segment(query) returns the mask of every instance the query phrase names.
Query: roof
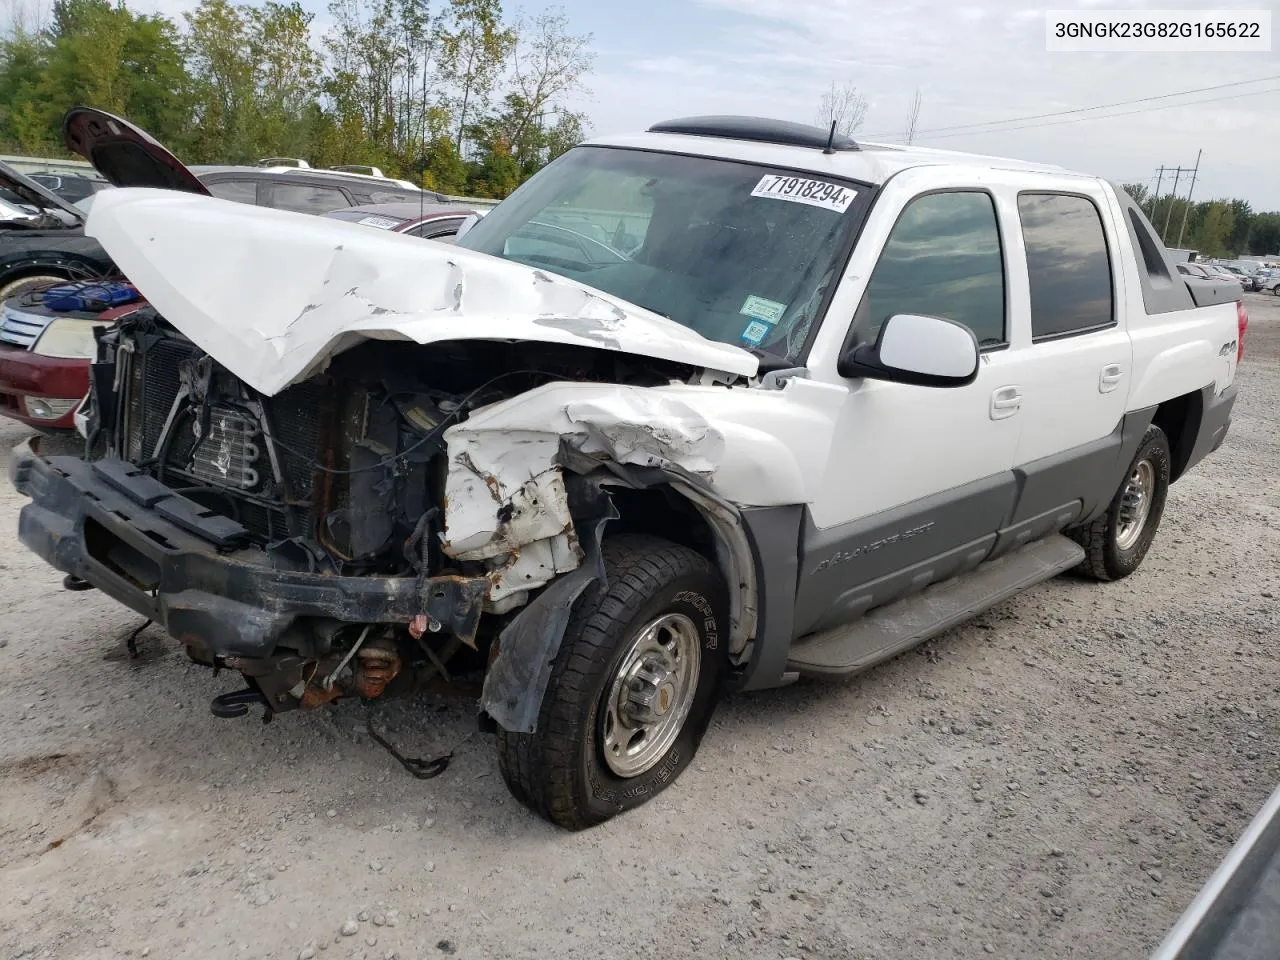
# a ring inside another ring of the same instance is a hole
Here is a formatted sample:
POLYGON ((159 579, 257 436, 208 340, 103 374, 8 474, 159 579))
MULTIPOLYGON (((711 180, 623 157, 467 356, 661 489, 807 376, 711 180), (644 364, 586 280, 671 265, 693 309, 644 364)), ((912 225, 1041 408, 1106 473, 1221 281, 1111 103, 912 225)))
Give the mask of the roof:
POLYGON ((378 177, 357 173, 310 167, 231 165, 192 165, 188 168, 198 177, 215 174, 236 173, 249 177, 270 178, 284 173, 290 179, 305 179, 314 178, 318 180, 331 179, 351 186, 362 184, 402 193, 425 192, 428 197, 441 196, 430 191, 424 191, 409 181, 385 177, 378 177))
POLYGON ((716 136, 699 136, 658 132, 598 137, 585 142, 589 146, 608 146, 714 157, 795 169, 876 184, 905 169, 924 166, 952 165, 1082 176, 1059 166, 1033 163, 1007 158, 920 147, 858 141, 856 149, 842 149, 830 154, 815 148, 716 136))

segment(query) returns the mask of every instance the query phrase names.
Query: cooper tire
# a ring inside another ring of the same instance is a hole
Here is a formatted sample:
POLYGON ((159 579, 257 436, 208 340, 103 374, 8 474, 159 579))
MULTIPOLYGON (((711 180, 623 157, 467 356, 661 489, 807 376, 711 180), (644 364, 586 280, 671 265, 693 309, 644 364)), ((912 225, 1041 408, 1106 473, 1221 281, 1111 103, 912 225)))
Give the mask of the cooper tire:
POLYGON ((1120 486, 1103 516, 1072 533, 1086 551, 1086 557, 1077 570, 1100 581, 1119 580, 1133 573, 1142 563, 1156 534, 1166 501, 1170 479, 1171 453, 1166 435, 1160 427, 1153 425, 1148 427, 1120 486), (1137 501, 1136 496, 1144 497, 1145 503, 1137 501), (1133 523, 1140 524, 1135 531, 1133 523))
POLYGON ((650 536, 624 535, 604 541, 602 554, 608 583, 592 585, 576 603, 550 677, 534 734, 512 733, 499 728, 496 734, 500 772, 513 795, 537 814, 566 829, 582 830, 644 803, 670 785, 691 760, 709 724, 727 669, 727 591, 712 562, 690 549, 650 536), (674 711, 688 698, 687 710, 676 731, 662 730, 671 743, 664 749, 657 732, 647 748, 659 751, 626 776, 618 774, 631 759, 644 760, 643 750, 629 748, 614 721, 618 697, 648 695, 650 676, 621 683, 629 661, 654 624, 669 624, 671 650, 683 643, 685 667, 696 661, 696 677, 683 688, 671 683, 660 688, 673 690, 667 707, 674 711))

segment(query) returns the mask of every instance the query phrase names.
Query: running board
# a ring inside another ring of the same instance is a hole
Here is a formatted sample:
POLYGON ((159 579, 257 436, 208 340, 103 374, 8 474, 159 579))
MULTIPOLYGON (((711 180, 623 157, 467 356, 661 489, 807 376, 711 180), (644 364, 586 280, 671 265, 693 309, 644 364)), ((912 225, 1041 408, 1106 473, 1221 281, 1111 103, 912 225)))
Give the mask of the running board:
POLYGON ((845 676, 862 670, 949 629, 1028 588, 1077 566, 1085 558, 1085 551, 1073 541, 1059 533, 977 566, 973 571, 941 583, 870 612, 851 623, 800 639, 791 647, 787 669, 809 677, 845 676))

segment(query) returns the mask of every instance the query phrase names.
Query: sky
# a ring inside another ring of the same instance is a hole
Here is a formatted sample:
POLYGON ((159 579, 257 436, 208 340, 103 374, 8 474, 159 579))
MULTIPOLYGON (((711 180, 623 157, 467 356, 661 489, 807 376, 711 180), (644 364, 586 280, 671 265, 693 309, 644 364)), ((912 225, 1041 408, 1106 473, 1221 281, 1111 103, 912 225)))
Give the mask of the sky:
MULTIPOLYGON (((575 28, 593 32, 597 59, 591 98, 583 104, 597 133, 627 132, 667 118, 703 113, 744 113, 815 122, 822 93, 832 81, 854 83, 871 103, 861 133, 869 139, 901 140, 914 90, 922 90, 919 144, 1058 164, 1123 182, 1152 182, 1160 165, 1192 167, 1203 148, 1195 198, 1242 196, 1257 210, 1280 210, 1280 45, 1268 53, 1046 53, 1044 8, 1031 9, 1016 0, 969 0, 872 4, 835 0, 648 0, 644 3, 591 0, 568 0, 563 4, 575 28), (926 133, 938 128, 1037 115, 1267 77, 1274 80, 1115 109, 1116 113, 1187 101, 1235 97, 1201 105, 1152 110, 1114 119, 1094 119, 1004 131, 926 133)), ((1276 0, 1199 0, 1193 5, 1166 0, 1158 8, 1280 9, 1276 0)), ((1093 4, 1057 0, 1052 9, 1139 8, 1144 4, 1111 0, 1093 4)))
MULTIPOLYGON (((1123 182, 1154 182, 1158 166, 1191 168, 1203 149, 1194 198, 1245 197, 1256 210, 1280 210, 1280 41, 1267 53, 1048 53, 1045 48, 1045 8, 1030 8, 1017 0, 901 0, 889 5, 842 0, 522 0, 523 11, 533 14, 551 4, 563 8, 574 32, 592 34, 596 59, 589 92, 574 105, 587 113, 593 134, 632 132, 661 120, 697 114, 738 113, 815 122, 822 93, 832 82, 853 83, 870 101, 861 136, 900 141, 915 90, 923 95, 917 144, 1053 163, 1123 182), (947 130, 938 129, 1043 114, 1270 77, 1274 79, 1111 110, 1139 112, 1109 120, 1086 114, 1017 129, 947 130)), ((1274 30, 1280 29, 1280 0, 1126 0, 1056 0, 1051 9, 1271 9, 1274 30)), ((177 15, 194 5, 194 0, 129 0, 136 10, 177 15)), ((322 30, 327 21, 326 0, 302 0, 322 30)))

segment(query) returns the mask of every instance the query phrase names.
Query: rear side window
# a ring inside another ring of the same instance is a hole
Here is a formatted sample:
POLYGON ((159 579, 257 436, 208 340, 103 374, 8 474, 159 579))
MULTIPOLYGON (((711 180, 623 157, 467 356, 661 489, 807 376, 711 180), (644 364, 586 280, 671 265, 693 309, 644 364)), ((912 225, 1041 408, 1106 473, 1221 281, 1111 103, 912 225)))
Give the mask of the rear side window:
POLYGON ((239 180, 220 180, 206 184, 207 188, 214 197, 249 204, 255 204, 257 187, 255 181, 239 180))
POLYGON ((882 324, 893 314, 922 314, 950 319, 969 327, 983 348, 1005 344, 1005 285, 1001 243, 992 197, 983 191, 926 194, 908 203, 893 228, 871 277, 856 319, 860 340, 874 341, 882 324))
POLYGON ((280 209, 313 214, 321 214, 351 205, 345 193, 336 188, 293 183, 273 183, 271 206, 280 209))
POLYGON ((461 219, 450 219, 420 224, 406 231, 410 235, 452 243, 455 241, 455 235, 461 224, 461 219))
POLYGON ((1110 259, 1099 211, 1091 201, 1083 197, 1059 194, 1024 193, 1019 196, 1018 202, 1028 266, 1033 340, 1049 339, 1106 328, 1114 324, 1113 292, 1110 259))

